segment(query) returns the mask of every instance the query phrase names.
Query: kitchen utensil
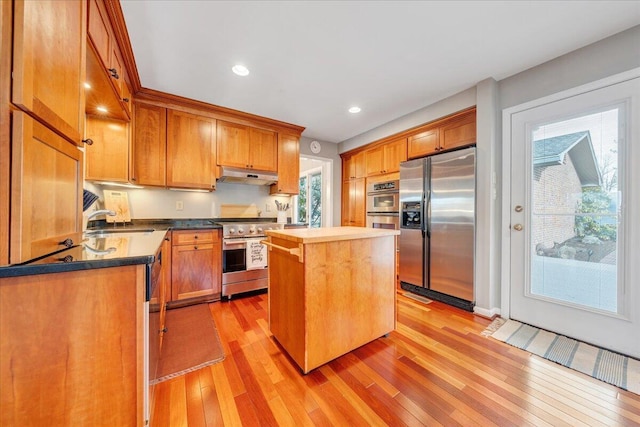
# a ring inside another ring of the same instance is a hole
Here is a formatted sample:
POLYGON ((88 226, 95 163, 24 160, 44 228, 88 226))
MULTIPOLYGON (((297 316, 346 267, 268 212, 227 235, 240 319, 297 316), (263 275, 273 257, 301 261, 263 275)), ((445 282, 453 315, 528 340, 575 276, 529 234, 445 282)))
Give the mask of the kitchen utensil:
POLYGON ((88 210, 91 206, 99 197, 99 196, 85 189, 83 191, 83 212, 88 210))

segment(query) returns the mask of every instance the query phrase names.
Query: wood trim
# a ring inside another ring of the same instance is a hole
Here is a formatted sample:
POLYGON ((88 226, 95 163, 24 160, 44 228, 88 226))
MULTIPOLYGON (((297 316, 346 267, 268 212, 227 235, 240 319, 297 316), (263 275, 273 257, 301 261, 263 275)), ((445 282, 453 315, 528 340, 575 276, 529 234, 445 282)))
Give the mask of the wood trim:
POLYGON ((105 0, 105 5, 109 19, 111 23, 114 35, 120 48, 127 74, 129 78, 131 86, 132 94, 137 93, 142 87, 128 32, 121 7, 120 0, 105 0))
POLYGON ((143 87, 135 94, 134 98, 135 102, 141 102, 173 109, 200 115, 218 120, 223 120, 254 127, 280 132, 285 131, 299 137, 306 127, 300 126, 232 109, 163 92, 143 87))
POLYGON ((364 151, 380 146, 397 139, 407 138, 418 133, 423 132, 433 127, 438 127, 443 125, 448 122, 452 122, 458 119, 468 113, 475 110, 477 106, 473 106, 427 123, 419 125, 414 127, 372 142, 363 146, 341 153, 340 156, 343 159, 358 153, 364 151))
POLYGON ((0 266, 9 264, 10 194, 11 146, 11 115, 10 104, 11 82, 12 32, 12 2, 2 1, 0 5, 0 51, 4 54, 0 55, 0 266))

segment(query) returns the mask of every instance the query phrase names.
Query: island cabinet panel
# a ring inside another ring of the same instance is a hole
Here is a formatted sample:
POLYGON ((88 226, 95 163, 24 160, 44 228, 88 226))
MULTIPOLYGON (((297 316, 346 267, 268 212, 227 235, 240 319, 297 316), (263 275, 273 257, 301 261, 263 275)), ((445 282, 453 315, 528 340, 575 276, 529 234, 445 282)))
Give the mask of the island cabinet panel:
POLYGON ((375 231, 363 231, 359 228, 343 227, 318 232, 306 242, 304 238, 296 241, 282 235, 303 236, 307 230, 287 230, 275 233, 269 232, 269 327, 274 336, 301 369, 305 373, 390 332, 395 329, 395 234, 374 235, 375 231), (336 234, 325 239, 320 235, 325 232, 336 234), (362 233, 351 237, 349 233, 362 233))
POLYGON ((129 179, 129 163, 130 141, 129 125, 127 122, 102 118, 93 116, 86 116, 86 137, 94 143, 85 147, 85 158, 86 164, 85 179, 90 180, 128 183, 129 179))
POLYGON ((270 187, 270 194, 286 194, 295 195, 299 193, 299 140, 298 136, 280 133, 278 136, 278 153, 277 157, 278 167, 278 182, 270 187))
POLYGON ((135 104, 134 109, 133 138, 133 162, 131 180, 134 184, 165 187, 166 183, 166 118, 167 112, 165 108, 146 104, 135 104))
POLYGON ((16 111, 13 115, 11 198, 10 263, 20 263, 80 243, 82 231, 82 153, 79 149, 45 126, 24 113, 16 111))
POLYGON ((144 426, 144 368, 145 265, 137 265, 7 278, 0 279, 0 408, 0 426, 144 426))
POLYGON ((47 124, 76 145, 82 145, 82 136, 84 132, 84 94, 86 43, 86 1, 15 1, 14 6, 14 41, 12 102, 47 124), (60 30, 62 24, 65 30, 60 30))
POLYGON ((190 188, 209 190, 215 189, 216 149, 216 120, 188 113, 168 109, 167 120, 167 187, 190 188))
POLYGON ((181 300, 197 298, 211 299, 220 297, 221 287, 221 241, 219 235, 219 230, 185 230, 185 231, 172 231, 171 288, 171 301, 175 302, 181 300))
POLYGON ((239 124, 221 121, 218 121, 217 128, 217 165, 224 166, 273 172, 277 171, 277 141, 275 132, 251 127, 239 124))

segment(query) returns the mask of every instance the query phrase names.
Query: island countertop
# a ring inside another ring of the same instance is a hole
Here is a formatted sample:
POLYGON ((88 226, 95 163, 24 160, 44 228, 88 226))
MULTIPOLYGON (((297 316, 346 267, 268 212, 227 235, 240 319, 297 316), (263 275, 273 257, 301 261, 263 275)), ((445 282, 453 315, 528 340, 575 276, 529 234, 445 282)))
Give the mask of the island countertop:
POLYGON ((400 234, 400 230, 363 227, 354 227, 348 226, 346 227, 306 228, 302 229, 290 229, 266 231, 266 235, 269 236, 303 244, 328 242, 346 240, 350 240, 372 238, 396 235, 400 234))

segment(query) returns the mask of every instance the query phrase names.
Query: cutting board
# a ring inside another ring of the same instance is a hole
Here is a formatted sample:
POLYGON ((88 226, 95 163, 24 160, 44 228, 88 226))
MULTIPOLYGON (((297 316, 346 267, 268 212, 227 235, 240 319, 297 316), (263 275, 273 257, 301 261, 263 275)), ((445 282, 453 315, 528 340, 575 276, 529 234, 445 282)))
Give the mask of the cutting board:
POLYGON ((255 204, 248 205, 228 204, 222 204, 220 208, 220 218, 258 218, 258 210, 255 204))
POLYGON ((109 223, 115 223, 131 222, 131 217, 127 191, 123 191, 103 190, 105 209, 113 210, 116 214, 116 216, 106 216, 106 221, 109 223))

